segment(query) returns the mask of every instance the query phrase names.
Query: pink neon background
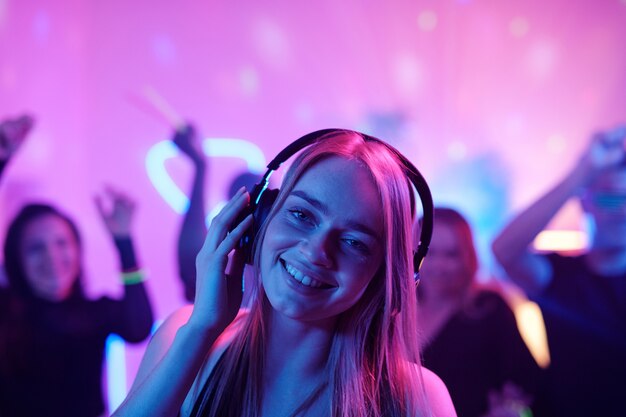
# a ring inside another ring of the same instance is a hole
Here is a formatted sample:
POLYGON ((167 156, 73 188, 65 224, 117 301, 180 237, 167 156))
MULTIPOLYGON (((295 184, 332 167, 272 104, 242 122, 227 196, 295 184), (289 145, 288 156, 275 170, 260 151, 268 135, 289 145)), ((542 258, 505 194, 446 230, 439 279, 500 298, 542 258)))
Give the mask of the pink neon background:
MULTIPOLYGON (((309 131, 326 127, 357 128, 389 140, 413 160, 431 182, 436 202, 458 205, 473 220, 483 246, 511 212, 527 204, 569 168, 585 144, 589 132, 626 121, 626 0, 399 1, 393 2, 319 0, 312 2, 276 1, 158 1, 0 0, 0 118, 28 111, 38 118, 35 130, 6 173, 0 188, 0 231, 3 235, 8 221, 25 200, 49 199, 74 216, 84 235, 88 294, 119 294, 117 260, 92 203, 92 195, 106 183, 120 187, 137 199, 136 244, 143 264, 150 274, 149 289, 159 319, 184 303, 175 265, 175 245, 180 219, 156 192, 145 173, 144 158, 150 146, 169 137, 170 129, 165 123, 133 105, 129 98, 150 84, 184 116, 196 122, 207 137, 236 137, 259 143, 269 160, 290 141, 309 131)), ((212 161, 208 188, 209 207, 222 199, 238 161, 212 161)), ((167 166, 182 188, 189 187, 189 165, 180 160, 167 166)), ((575 228, 580 214, 572 207, 557 219, 556 227, 575 228)))

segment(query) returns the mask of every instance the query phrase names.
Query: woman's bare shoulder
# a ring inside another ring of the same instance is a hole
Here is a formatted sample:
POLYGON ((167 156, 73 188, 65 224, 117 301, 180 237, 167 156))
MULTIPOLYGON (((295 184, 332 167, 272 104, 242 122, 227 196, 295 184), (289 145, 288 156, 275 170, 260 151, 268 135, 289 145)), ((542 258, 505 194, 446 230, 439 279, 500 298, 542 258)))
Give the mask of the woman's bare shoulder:
POLYGON ((218 360, 237 334, 238 334, 242 327, 244 320, 248 313, 248 309, 240 309, 237 315, 233 321, 222 333, 216 340, 211 348, 208 355, 208 359, 203 368, 202 372, 207 371, 210 373, 218 360))
MULTIPOLYGON (((155 333, 150 343, 158 353, 164 353, 172 343, 179 329, 188 322, 193 310, 193 305, 191 304, 182 307, 173 312, 159 327, 155 333)), ((218 338, 211 349, 211 354, 218 351, 223 348, 230 342, 239 329, 244 317, 247 315, 247 310, 241 309, 234 320, 218 338)))
POLYGON ((443 381, 433 372, 424 367, 421 367, 422 378, 427 399, 434 417, 456 417, 456 413, 448 390, 443 381))
POLYGON ((219 359, 230 344, 241 328, 248 311, 245 309, 241 309, 233 321, 218 338, 214 343, 207 356, 186 398, 181 409, 181 416, 185 416, 190 415, 199 394, 214 368, 219 359))
POLYGON ((135 378, 134 386, 140 384, 152 371, 155 366, 163 357, 171 345, 179 328, 183 326, 188 320, 193 310, 193 305, 187 305, 178 309, 171 314, 164 321, 158 328, 150 340, 141 362, 135 378))

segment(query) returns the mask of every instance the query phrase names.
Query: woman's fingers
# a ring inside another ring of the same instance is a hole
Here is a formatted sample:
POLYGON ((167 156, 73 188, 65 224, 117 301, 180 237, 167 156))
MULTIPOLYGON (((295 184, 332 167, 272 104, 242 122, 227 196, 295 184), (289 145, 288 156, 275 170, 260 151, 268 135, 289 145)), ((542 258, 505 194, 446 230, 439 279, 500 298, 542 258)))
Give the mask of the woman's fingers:
MULTIPOLYGON (((227 235, 219 246, 217 250, 218 252, 227 254, 231 252, 238 244, 240 240, 243 236, 246 230, 252 225, 253 219, 253 215, 249 214, 229 233, 227 235)), ((240 256, 235 257, 238 259, 240 256)))
MULTIPOLYGON (((237 245, 246 229, 251 226, 253 218, 250 214, 229 233, 225 224, 237 214, 236 209, 234 214, 225 216, 221 221, 225 223, 215 228, 213 224, 209 234, 212 241, 221 236, 221 241, 216 244, 216 248, 211 250, 210 246, 215 243, 206 243, 198 255, 196 262, 197 266, 197 284, 194 314, 202 320, 203 324, 215 329, 223 329, 233 320, 241 304, 242 295, 241 286, 243 267, 238 265, 239 257, 236 250, 231 261, 231 273, 239 271, 237 275, 231 275, 227 277, 226 271, 228 262, 228 255, 237 245)), ((239 207, 235 203, 233 207, 239 207)))
POLYGON ((204 246, 207 250, 214 251, 216 250, 227 236, 233 222, 241 211, 249 204, 249 194, 245 192, 245 188, 242 187, 228 203, 224 207, 212 221, 208 231, 204 246))
POLYGON ((246 257, 246 252, 240 248, 235 248, 234 252, 230 260, 229 266, 228 275, 236 278, 241 276, 242 278, 245 265, 246 257))

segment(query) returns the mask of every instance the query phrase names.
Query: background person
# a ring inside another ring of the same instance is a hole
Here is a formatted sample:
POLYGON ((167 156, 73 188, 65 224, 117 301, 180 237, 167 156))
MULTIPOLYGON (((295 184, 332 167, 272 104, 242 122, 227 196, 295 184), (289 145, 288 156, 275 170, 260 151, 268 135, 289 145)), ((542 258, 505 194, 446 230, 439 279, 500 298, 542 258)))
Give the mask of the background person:
POLYGON ((619 128, 594 135, 587 149, 567 175, 550 190, 513 219, 493 242, 493 253, 512 280, 525 290, 529 297, 539 304, 545 321, 551 360, 541 401, 543 416, 588 416, 593 415, 611 417, 624 415, 623 394, 626 390, 626 155, 624 148, 626 129, 619 128), (531 245, 534 239, 546 226, 564 204, 572 198, 578 198, 590 222, 590 247, 582 256, 568 257, 553 253, 545 255, 532 252, 531 245))
MULTIPOLYGON (((175 131, 172 140, 179 149, 191 162, 193 166, 193 177, 189 200, 189 205, 184 215, 177 243, 177 258, 179 274, 183 284, 185 299, 190 302, 194 301, 196 284, 196 272, 195 263, 196 257, 202 246, 206 236, 206 214, 204 205, 205 199, 205 183, 207 168, 207 159, 202 151, 201 138, 194 126, 189 123, 175 131)), ((249 192, 262 177, 247 170, 238 174, 229 184, 228 199, 232 198, 243 185, 249 192)), ((253 278, 246 273, 244 277, 244 305, 248 304, 249 293, 245 288, 251 288, 253 278)))
MULTIPOLYGON (((107 189, 104 196, 96 200, 102 218, 119 254, 125 293, 120 301, 105 297, 95 300, 88 300, 83 293, 82 251, 80 236, 75 223, 65 214, 48 204, 29 204, 23 207, 9 226, 4 243, 4 260, 8 286, 0 288, 0 416, 50 416, 79 417, 100 416, 104 411, 101 383, 105 341, 109 334, 116 333, 131 342, 143 341, 149 334, 153 321, 151 307, 143 283, 144 274, 139 270, 131 238, 131 227, 135 206, 132 200, 115 190, 107 189)), ((33 123, 31 118, 25 116, 0 123, 0 156, 6 164, 25 138, 33 123)))
POLYGON ((518 332, 514 314, 499 294, 485 288, 476 281, 478 261, 471 227, 464 217, 454 209, 439 207, 434 209, 434 223, 433 236, 428 255, 420 272, 421 280, 417 289, 419 300, 419 326, 424 342, 424 365, 440 376, 448 388, 458 414, 465 417, 496 416, 519 416, 528 411, 536 390, 537 381, 540 371, 518 332), (500 399, 490 405, 489 396, 500 399))
POLYGON ((0 412, 3 417, 31 415, 62 416, 99 416, 104 410, 101 381, 105 341, 109 334, 116 333, 129 342, 140 342, 149 335, 153 320, 151 307, 143 283, 143 274, 138 268, 130 236, 130 223, 134 204, 113 190, 108 193, 113 202, 112 211, 101 210, 103 219, 119 253, 124 284, 124 295, 120 301, 104 297, 94 300, 86 299, 82 289, 81 243, 77 228, 70 218, 49 205, 31 204, 24 207, 10 225, 4 245, 4 258, 9 287, 3 290, 0 299, 0 412))

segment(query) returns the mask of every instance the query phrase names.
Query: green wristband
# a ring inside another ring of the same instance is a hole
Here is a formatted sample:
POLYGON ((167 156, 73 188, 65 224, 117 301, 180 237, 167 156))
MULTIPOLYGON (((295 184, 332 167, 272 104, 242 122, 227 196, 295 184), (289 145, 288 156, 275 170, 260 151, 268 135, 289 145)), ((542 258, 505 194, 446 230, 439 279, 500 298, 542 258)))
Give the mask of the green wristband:
POLYGON ((132 285, 140 283, 145 281, 147 277, 143 270, 135 270, 137 271, 126 272, 122 272, 121 276, 124 285, 132 285))

